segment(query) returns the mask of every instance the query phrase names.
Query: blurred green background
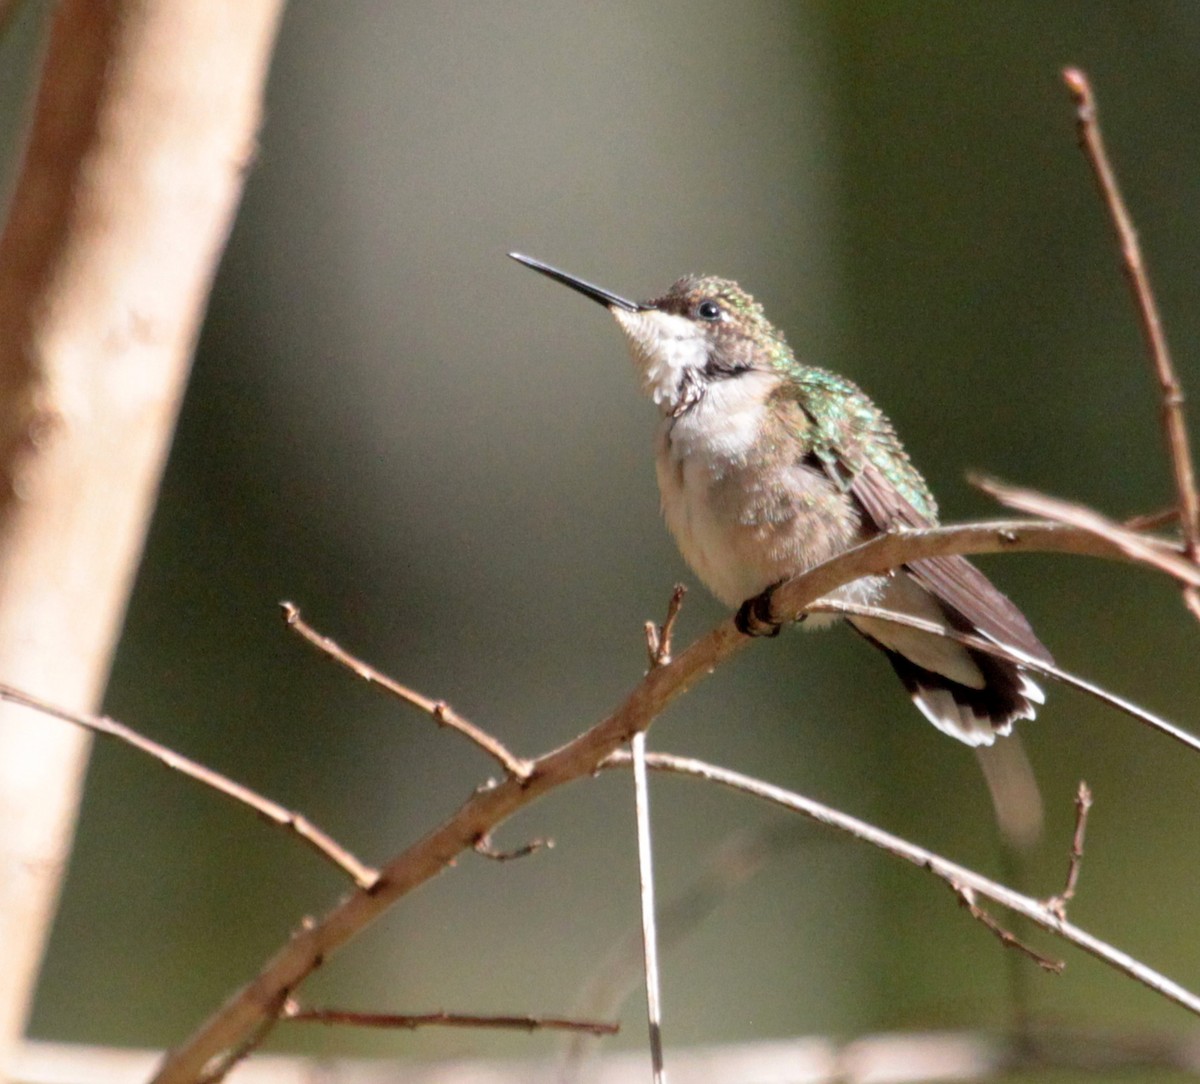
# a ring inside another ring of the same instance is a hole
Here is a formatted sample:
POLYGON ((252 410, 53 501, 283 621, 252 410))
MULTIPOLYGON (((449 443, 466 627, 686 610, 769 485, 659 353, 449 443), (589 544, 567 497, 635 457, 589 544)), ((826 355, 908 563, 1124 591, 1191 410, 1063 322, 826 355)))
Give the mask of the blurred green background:
MULTIPOLYGON (((952 519, 995 513, 963 478, 974 467, 1125 515, 1161 508, 1172 498, 1151 381, 1107 226, 1076 142, 1060 69, 1071 62, 1091 72, 1119 174, 1141 232, 1184 383, 1200 396, 1196 247, 1200 234, 1200 6, 1193 3, 602 3, 295 2, 284 19, 257 164, 217 283, 107 701, 110 714, 306 813, 371 861, 381 861, 439 821, 493 770, 475 750, 340 673, 283 629, 275 604, 292 598, 318 627, 415 688, 447 700, 525 755, 558 745, 604 715, 643 672, 642 621, 661 614, 674 581, 693 582, 660 521, 650 453, 654 411, 637 396, 619 334, 602 311, 505 259, 514 247, 633 296, 650 297, 686 271, 734 276, 756 294, 802 355, 857 379, 890 414, 952 519)), ((1022 967, 1032 1009, 1054 1021, 1186 1029, 1185 1014, 1074 951, 1060 979, 1013 960, 927 876, 814 829, 735 890, 664 961, 668 1046, 871 1029, 1004 1025, 1011 1011, 1008 968, 1022 967)), ((122 747, 96 748, 76 848, 32 1026, 37 1037, 146 1046, 176 1042, 269 954, 305 914, 324 912, 344 890, 334 874, 294 841, 122 747)), ((637 916, 630 781, 615 774, 561 791, 503 829, 502 845, 551 834, 557 849, 505 866, 467 856, 325 967, 305 990, 310 1002, 396 1010, 565 1013, 637 916)), ((843 631, 762 642, 686 697, 651 732, 652 747, 704 757, 820 798, 994 875, 1002 871, 989 801, 972 753, 925 725, 876 653, 843 631)), ((1054 689, 1042 718, 1022 731, 1048 806, 1047 834, 1026 875, 1035 895, 1061 887, 1078 778, 1097 792, 1075 921, 1193 987, 1200 986, 1194 853, 1200 761, 1074 693, 1054 689)), ((1197 730, 1196 630, 1169 585, 1138 572, 1083 560, 1028 555, 980 563, 1022 606, 1062 664, 1197 730)), ((728 835, 774 822, 767 808, 684 780, 657 779, 654 792, 662 896, 684 892, 728 835)), ((548 1053, 557 1039, 467 1032, 372 1035, 291 1027, 276 1032, 275 1048, 433 1056, 548 1053)), ((46 6, 28 0, 0 46, 7 175, 46 6)), ((697 587, 680 620, 685 641, 723 615, 697 587)), ((620 1045, 642 1044, 639 999, 629 999, 620 1045)))

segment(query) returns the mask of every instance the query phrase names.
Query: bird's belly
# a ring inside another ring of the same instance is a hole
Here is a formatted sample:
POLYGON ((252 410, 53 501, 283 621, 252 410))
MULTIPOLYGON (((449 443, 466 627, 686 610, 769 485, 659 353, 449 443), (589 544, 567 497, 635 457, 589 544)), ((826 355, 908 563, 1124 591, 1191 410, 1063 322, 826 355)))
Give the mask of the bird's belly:
POLYGON ((694 451, 682 455, 665 440, 658 456, 657 470, 664 516, 683 557, 708 589, 725 604, 735 606, 778 582, 802 572, 858 540, 861 522, 845 494, 835 488, 824 473, 802 464, 789 463, 773 466, 694 451))

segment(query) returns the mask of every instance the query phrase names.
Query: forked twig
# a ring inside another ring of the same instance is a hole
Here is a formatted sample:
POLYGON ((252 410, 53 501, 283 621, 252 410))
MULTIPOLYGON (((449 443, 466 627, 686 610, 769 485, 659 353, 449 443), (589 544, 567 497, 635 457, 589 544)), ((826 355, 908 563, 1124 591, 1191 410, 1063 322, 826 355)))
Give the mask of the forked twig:
MULTIPOLYGON (((1111 220, 1121 252, 1123 269, 1134 296, 1140 323, 1161 395, 1161 417, 1174 476, 1186 554, 1195 562, 1200 562, 1200 495, 1197 490, 1184 409, 1185 397, 1173 365, 1134 224, 1122 197, 1106 151, 1098 121, 1095 99, 1087 76, 1076 67, 1063 70, 1063 78, 1075 101, 1077 126, 1080 144, 1091 166, 1111 220)), ((1184 590, 1185 601, 1195 616, 1200 619, 1200 590, 1190 586, 1184 590)))
POLYGON ((247 807, 269 822, 292 833, 351 878, 358 887, 370 890, 378 880, 378 872, 362 862, 348 850, 303 815, 267 798, 212 769, 144 736, 126 725, 108 717, 75 712, 55 705, 8 685, 0 683, 0 699, 29 708, 37 712, 81 727, 97 735, 114 739, 148 755, 171 770, 178 772, 247 807))
POLYGON ((420 1027, 433 1026, 533 1031, 544 1030, 557 1030, 587 1033, 596 1036, 613 1035, 619 1033, 619 1024, 601 1021, 580 1020, 554 1016, 469 1014, 440 1011, 416 1014, 404 1014, 321 1008, 304 1008, 290 998, 284 1005, 281 1018, 288 1021, 344 1025, 373 1028, 414 1030, 420 1027))
POLYGON ((1089 532, 1117 547, 1132 560, 1156 569, 1175 579, 1187 589, 1200 589, 1200 564, 1179 551, 1178 547, 1113 520, 1090 508, 1030 489, 1001 482, 995 479, 973 473, 967 476, 971 483, 1006 506, 1089 532))
POLYGON ((497 739, 460 715, 444 701, 430 698, 407 687, 351 654, 330 638, 318 632, 303 619, 298 608, 292 602, 282 602, 281 607, 286 625, 294 630, 309 643, 337 663, 368 683, 376 685, 397 698, 425 712, 440 726, 445 726, 461 734, 501 765, 508 774, 519 781, 527 781, 531 768, 530 762, 514 755, 497 739))
POLYGON ((645 631, 650 669, 664 666, 670 663, 671 659, 673 632, 687 589, 684 584, 679 583, 674 586, 668 605, 667 615, 661 627, 650 621, 645 622, 645 631))
POLYGON ((1075 895, 1084 852, 1084 844, 1088 815, 1093 802, 1093 795, 1085 781, 1080 780, 1075 802, 1076 808, 1076 821, 1073 836, 1066 881, 1063 891, 1047 900, 1047 907, 1061 918, 1066 919, 1066 906, 1075 895))

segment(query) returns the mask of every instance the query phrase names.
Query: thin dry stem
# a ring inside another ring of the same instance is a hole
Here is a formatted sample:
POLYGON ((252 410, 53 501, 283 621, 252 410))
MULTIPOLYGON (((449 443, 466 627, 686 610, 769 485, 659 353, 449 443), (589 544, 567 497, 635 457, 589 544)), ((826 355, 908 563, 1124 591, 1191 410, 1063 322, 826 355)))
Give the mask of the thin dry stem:
POLYGON ((1047 907, 1065 920, 1067 904, 1075 897, 1084 851, 1084 844, 1088 815, 1093 803, 1092 793, 1086 782, 1081 780, 1078 789, 1075 801, 1076 811, 1076 819, 1065 886, 1062 892, 1047 901, 1047 907))
POLYGON ((0 699, 76 725, 92 733, 117 740, 148 755, 170 769, 195 780, 250 809, 269 822, 292 833, 351 878, 360 889, 370 890, 378 880, 378 872, 363 863, 348 850, 298 812, 290 810, 243 785, 146 737, 129 727, 111 718, 70 711, 0 682, 0 699))
MULTIPOLYGON (((1186 553, 1195 562, 1200 562, 1200 495, 1197 490, 1184 409, 1185 397, 1173 365, 1134 224, 1122 197, 1106 151, 1098 120, 1095 99, 1087 76, 1080 69, 1068 68, 1063 71, 1063 78, 1075 101, 1077 126, 1080 144, 1091 166, 1120 247, 1123 269, 1133 294, 1149 356, 1160 389, 1162 425, 1173 470, 1186 553)), ((1185 588, 1185 600, 1193 613, 1200 619, 1200 590, 1185 588)))
POLYGON ((977 904, 975 890, 951 881, 950 886, 960 903, 975 920, 979 922, 987 929, 1006 947, 1011 948, 1030 959, 1046 972, 1060 975, 1065 968, 1065 962, 1045 956, 1023 942, 1013 933, 1005 928, 985 909, 977 904))
POLYGON ((1031 489, 1007 484, 991 478, 973 474, 968 477, 975 486, 1006 506, 1089 532, 1113 544, 1132 560, 1152 567, 1174 578, 1187 588, 1200 588, 1200 565, 1167 542, 1121 524, 1085 506, 1053 497, 1031 489))
POLYGON ((403 1014, 322 1008, 304 1008, 289 998, 280 1017, 288 1021, 343 1025, 384 1029, 409 1030, 432 1026, 533 1031, 556 1030, 587 1033, 596 1036, 616 1035, 619 1031, 619 1024, 601 1021, 580 1020, 562 1017, 509 1014, 499 1015, 470 1014, 439 1011, 417 1014, 403 1014))
MULTIPOLYGON (((653 1084, 662 1084, 665 1078, 662 1030, 662 1012, 652 851, 652 842, 646 762, 645 731, 640 731, 633 736, 631 743, 634 784, 643 957, 646 988, 647 1024, 653 1084)), ((669 630, 662 639, 669 640, 669 630)))
POLYGON ((454 730, 465 737, 501 765, 507 774, 520 781, 527 780, 531 769, 530 762, 514 755, 495 737, 481 729, 459 714, 444 701, 432 699, 407 687, 351 654, 330 638, 318 632, 303 619, 298 608, 292 602, 282 602, 281 607, 286 625, 327 656, 369 684, 376 685, 402 701, 418 708, 433 718, 437 724, 454 730))

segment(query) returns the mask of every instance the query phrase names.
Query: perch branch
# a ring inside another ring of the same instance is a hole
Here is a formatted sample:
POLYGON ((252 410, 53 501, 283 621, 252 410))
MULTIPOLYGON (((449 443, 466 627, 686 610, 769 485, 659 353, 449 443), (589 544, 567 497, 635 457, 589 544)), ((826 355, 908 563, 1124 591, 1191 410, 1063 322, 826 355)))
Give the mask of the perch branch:
MULTIPOLYGON (((396 901, 452 864, 455 857, 517 812, 551 790, 594 772, 603 760, 651 723, 670 703, 752 642, 726 619, 663 666, 651 669, 609 716, 567 744, 534 760, 526 780, 512 776, 477 791, 442 824, 387 862, 372 890, 354 892, 341 901, 322 919, 287 942, 244 987, 234 992, 185 1042, 166 1056, 154 1078, 156 1084, 191 1084, 209 1062, 240 1042, 268 1012, 279 990, 291 990, 317 966, 383 914, 396 901)), ((816 599, 861 576, 885 572, 909 561, 937 555, 1043 551, 1081 554, 1128 561, 1128 555, 1105 539, 1062 525, 1025 521, 1006 521, 915 530, 885 535, 836 556, 779 587, 772 598, 780 613, 790 608, 792 618, 816 599)))

